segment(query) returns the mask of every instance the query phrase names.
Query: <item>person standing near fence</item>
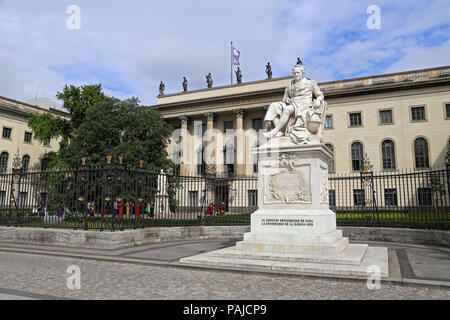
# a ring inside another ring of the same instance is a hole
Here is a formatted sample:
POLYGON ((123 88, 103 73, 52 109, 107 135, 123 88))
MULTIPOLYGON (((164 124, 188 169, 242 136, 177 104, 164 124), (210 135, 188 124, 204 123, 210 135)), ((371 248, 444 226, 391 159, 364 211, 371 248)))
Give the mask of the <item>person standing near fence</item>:
POLYGON ((135 216, 135 205, 133 201, 130 201, 130 213, 131 217, 135 216))
POLYGON ((62 206, 60 202, 58 202, 57 213, 58 220, 61 221, 62 219, 62 206))
POLYGON ((150 217, 152 218, 154 217, 155 209, 155 204, 152 200, 150 203, 150 217))
POLYGON ((130 204, 128 200, 126 203, 126 217, 128 220, 130 213, 130 204))
POLYGON ((119 218, 122 218, 123 216, 123 204, 121 200, 118 205, 118 212, 119 218))
POLYGON ((114 207, 113 205, 114 211, 114 215, 117 216, 118 216, 118 203, 116 199, 114 202, 114 207))
POLYGON ((141 207, 141 203, 139 201, 136 205, 136 218, 139 218, 140 216, 141 207))
POLYGON ((224 202, 223 201, 220 207, 220 215, 225 215, 226 207, 224 202))
POLYGON ((105 202, 103 202, 101 214, 102 217, 104 217, 107 210, 107 203, 105 202))
POLYGON ((212 215, 214 214, 213 201, 210 201, 210 203, 206 210, 206 215, 212 215))
POLYGON ((150 203, 146 203, 148 204, 145 206, 145 215, 146 213, 149 217, 150 215, 150 203))

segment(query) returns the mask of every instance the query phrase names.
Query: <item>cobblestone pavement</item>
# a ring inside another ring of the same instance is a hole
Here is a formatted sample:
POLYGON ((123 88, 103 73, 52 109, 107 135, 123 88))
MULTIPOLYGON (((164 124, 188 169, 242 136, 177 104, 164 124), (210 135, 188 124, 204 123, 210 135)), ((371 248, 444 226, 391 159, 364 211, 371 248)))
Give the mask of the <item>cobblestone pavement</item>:
POLYGON ((37 294, 78 299, 195 299, 203 300, 214 299, 224 300, 239 299, 280 299, 284 300, 299 299, 440 299, 450 300, 450 290, 446 288, 396 285, 382 283, 380 290, 369 290, 364 282, 296 277, 194 269, 128 264, 27 254, 0 252, 0 288, 4 290, 14 290, 37 294), (78 265, 81 270, 81 290, 67 290, 67 268, 71 265, 78 265))

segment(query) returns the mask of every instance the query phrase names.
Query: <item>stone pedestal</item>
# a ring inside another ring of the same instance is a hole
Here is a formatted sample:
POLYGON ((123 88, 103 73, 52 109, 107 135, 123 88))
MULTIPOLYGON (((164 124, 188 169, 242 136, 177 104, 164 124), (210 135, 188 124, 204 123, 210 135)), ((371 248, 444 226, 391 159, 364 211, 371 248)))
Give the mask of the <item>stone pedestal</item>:
POLYGON ((328 161, 332 156, 329 150, 317 141, 306 145, 295 145, 286 137, 272 140, 254 151, 259 156, 258 203, 258 210, 251 215, 251 232, 244 234, 244 240, 236 243, 235 247, 223 249, 179 260, 186 264, 219 266, 253 270, 265 269, 276 270, 284 270, 292 272, 367 277, 370 273, 369 266, 378 265, 382 277, 388 277, 388 259, 387 248, 370 248, 365 244, 349 244, 348 238, 342 237, 342 231, 336 229, 336 215, 328 207, 328 161))

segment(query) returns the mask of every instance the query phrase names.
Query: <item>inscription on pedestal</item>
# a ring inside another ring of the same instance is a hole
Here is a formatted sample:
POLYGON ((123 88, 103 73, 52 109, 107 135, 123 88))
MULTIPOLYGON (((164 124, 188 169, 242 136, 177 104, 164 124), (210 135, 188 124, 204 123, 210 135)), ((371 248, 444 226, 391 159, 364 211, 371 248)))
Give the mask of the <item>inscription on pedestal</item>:
POLYGON ((261 219, 261 226, 278 226, 295 227, 302 226, 313 227, 315 222, 311 219, 275 219, 271 218, 269 219, 261 219))

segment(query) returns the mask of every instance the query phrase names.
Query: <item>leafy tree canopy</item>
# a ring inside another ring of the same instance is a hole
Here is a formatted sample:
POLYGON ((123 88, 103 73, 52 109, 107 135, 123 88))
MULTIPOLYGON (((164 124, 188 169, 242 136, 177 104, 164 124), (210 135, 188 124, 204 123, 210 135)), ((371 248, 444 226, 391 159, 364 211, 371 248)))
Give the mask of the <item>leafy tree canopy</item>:
POLYGON ((41 115, 33 115, 28 122, 38 140, 42 142, 49 138, 60 138, 60 148, 58 152, 48 153, 50 167, 64 168, 76 166, 79 162, 82 156, 87 156, 91 165, 104 165, 106 155, 124 156, 126 163, 137 166, 139 160, 144 160, 145 167, 152 170, 162 169, 167 170, 175 168, 173 162, 168 159, 166 148, 173 128, 164 120, 158 110, 153 107, 141 106, 137 98, 122 100, 108 96, 103 93, 101 85, 70 86, 66 85, 62 92, 57 92, 57 98, 63 101, 63 106, 70 114, 70 120, 55 117, 49 113, 41 115))

